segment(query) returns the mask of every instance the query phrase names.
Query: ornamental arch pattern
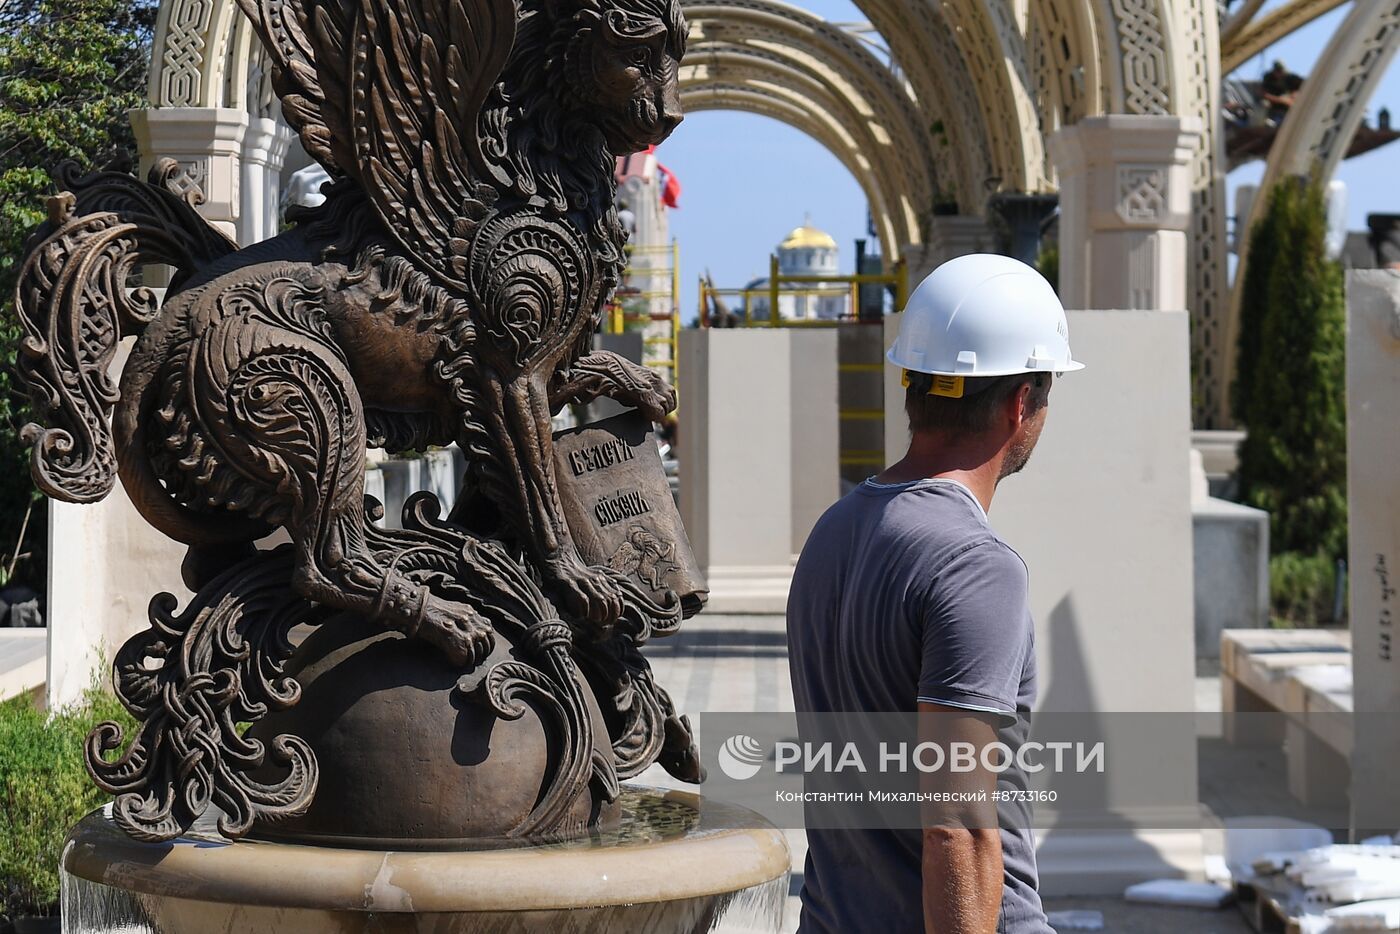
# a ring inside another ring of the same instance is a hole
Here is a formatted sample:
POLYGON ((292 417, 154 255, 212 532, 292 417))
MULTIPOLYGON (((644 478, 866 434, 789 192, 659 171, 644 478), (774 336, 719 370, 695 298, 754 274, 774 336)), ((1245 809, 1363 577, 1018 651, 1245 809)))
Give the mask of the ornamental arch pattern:
MULTIPOLYGON (((888 63, 845 30, 777 0, 695 0, 685 5, 692 24, 692 54, 687 60, 686 98, 697 109, 732 107, 781 119, 816 137, 852 169, 869 196, 887 256, 896 256, 903 245, 920 243, 935 207, 973 216, 985 214, 987 197, 1000 192, 1053 191, 1058 186, 1044 141, 1059 128, 1105 112, 1199 116, 1208 129, 1217 126, 1216 100, 1222 58, 1215 4, 1197 0, 856 0, 888 48, 888 63)), ((158 19, 150 101, 160 108, 231 108, 258 117, 275 115, 256 45, 231 0, 164 0, 158 19)), ((1190 295, 1199 396, 1218 409, 1226 333, 1223 188, 1217 134, 1210 132, 1195 162, 1190 295)), ((1242 26, 1230 39, 1232 51, 1312 16, 1336 0, 1292 0, 1277 16, 1242 26)))
POLYGON ((886 245, 900 243, 900 236, 885 206, 885 196, 880 190, 868 163, 859 160, 852 139, 830 115, 815 112, 808 108, 770 90, 738 84, 707 82, 683 89, 682 101, 688 112, 727 110, 743 112, 774 119, 806 134, 821 144, 836 157, 857 181, 871 206, 872 218, 885 255, 891 258, 897 256, 897 247, 893 249, 886 245))
POLYGON ((714 50, 697 62, 681 69, 682 103, 688 102, 691 89, 715 84, 726 89, 743 89, 786 102, 793 107, 807 110, 832 130, 846 154, 837 156, 847 165, 854 164, 870 178, 876 197, 871 200, 871 213, 878 228, 887 228, 887 235, 882 235, 888 257, 896 257, 902 245, 920 242, 916 215, 903 207, 908 198, 909 182, 891 161, 881 156, 882 146, 858 111, 810 76, 781 67, 775 62, 731 50, 714 50))

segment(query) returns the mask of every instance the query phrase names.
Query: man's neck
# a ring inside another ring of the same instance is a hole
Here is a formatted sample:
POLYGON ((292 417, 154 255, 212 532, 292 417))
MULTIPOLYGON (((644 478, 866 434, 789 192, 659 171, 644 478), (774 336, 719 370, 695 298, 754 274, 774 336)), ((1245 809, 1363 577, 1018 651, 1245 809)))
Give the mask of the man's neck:
POLYGON ((1004 452, 1000 445, 990 449, 990 442, 966 441, 951 443, 941 436, 921 432, 914 434, 907 454, 876 477, 878 483, 899 483, 925 479, 943 479, 955 481, 966 487, 980 503, 984 511, 989 511, 1000 475, 1004 452))

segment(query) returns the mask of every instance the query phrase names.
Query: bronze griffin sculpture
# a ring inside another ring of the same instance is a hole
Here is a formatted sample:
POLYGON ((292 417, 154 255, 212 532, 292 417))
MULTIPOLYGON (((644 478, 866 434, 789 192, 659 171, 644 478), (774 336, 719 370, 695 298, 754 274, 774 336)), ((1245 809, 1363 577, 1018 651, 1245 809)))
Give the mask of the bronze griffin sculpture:
POLYGON ((550 416, 566 404, 607 396, 658 420, 674 407, 674 393, 656 374, 612 354, 590 351, 602 308, 623 270, 625 235, 615 212, 614 158, 663 140, 680 120, 677 73, 687 30, 675 0, 238 0, 270 53, 285 117, 330 176, 324 205, 293 214, 294 227, 274 239, 238 249, 174 192, 174 162, 157 163, 147 184, 113 171, 83 177, 61 168, 49 223, 33 238, 17 291, 26 332, 21 366, 44 424, 27 427, 36 481, 49 496, 78 503, 101 500, 119 477, 136 508, 158 530, 190 547, 182 572, 196 599, 180 614, 168 594, 152 602, 150 627, 116 656, 117 691, 143 725, 125 752, 116 726, 103 725, 89 739, 88 764, 99 784, 117 795, 115 818, 131 835, 159 841, 184 831, 212 802, 229 837, 306 811, 318 783, 315 751, 293 733, 266 736, 242 726, 298 703, 299 685, 282 667, 294 650, 291 630, 348 614, 431 644, 465 674, 462 688, 502 719, 520 716, 529 697, 554 718, 551 774, 529 814, 506 828, 507 835, 550 834, 578 825, 568 805, 588 786, 603 801, 654 760, 690 781, 700 777, 689 725, 652 680, 636 646, 679 625, 682 601, 673 591, 659 599, 624 574, 581 557, 565 517, 552 445, 550 416), (466 489, 446 521, 422 495, 408 504, 403 530, 379 528, 363 490, 366 446, 409 451, 456 442, 467 457, 466 489), (164 301, 128 280, 144 262, 175 267, 164 301), (600 756, 580 684, 591 684, 608 736, 600 756), (138 334, 117 388, 108 373, 121 338, 138 334), (253 544, 281 528, 292 543, 260 552, 253 544))

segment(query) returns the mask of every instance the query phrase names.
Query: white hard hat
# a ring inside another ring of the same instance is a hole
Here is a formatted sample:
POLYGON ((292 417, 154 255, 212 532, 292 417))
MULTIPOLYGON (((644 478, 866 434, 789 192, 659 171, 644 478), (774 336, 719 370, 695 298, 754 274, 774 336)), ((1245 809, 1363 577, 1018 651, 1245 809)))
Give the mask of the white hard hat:
POLYGON ((968 254, 943 263, 921 282, 906 303, 897 338, 887 354, 889 362, 906 370, 937 375, 984 377, 1034 372, 1062 372, 1082 369, 1083 365, 1071 358, 1065 312, 1053 288, 1034 268, 1009 257, 990 254, 968 254))

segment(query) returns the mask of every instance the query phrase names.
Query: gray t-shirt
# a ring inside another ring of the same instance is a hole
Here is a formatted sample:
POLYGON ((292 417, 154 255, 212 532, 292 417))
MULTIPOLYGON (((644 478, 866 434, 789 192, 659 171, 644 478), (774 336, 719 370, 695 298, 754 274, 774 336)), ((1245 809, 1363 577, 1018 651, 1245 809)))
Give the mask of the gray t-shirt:
MULTIPOLYGON (((788 640, 795 701, 798 712, 913 713, 919 701, 997 713, 1009 719, 1028 713, 1036 695, 1033 626, 1027 603, 1028 575, 1020 556, 995 535, 980 504, 965 486, 950 480, 929 479, 900 484, 864 483, 828 510, 813 529, 796 568, 788 604, 788 640)), ((800 934, 922 934, 921 833, 917 830, 809 830, 800 934)), ((1052 934, 1039 900, 1032 833, 1023 823, 1001 830, 1005 884, 998 931, 1007 934, 1052 934)))

